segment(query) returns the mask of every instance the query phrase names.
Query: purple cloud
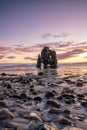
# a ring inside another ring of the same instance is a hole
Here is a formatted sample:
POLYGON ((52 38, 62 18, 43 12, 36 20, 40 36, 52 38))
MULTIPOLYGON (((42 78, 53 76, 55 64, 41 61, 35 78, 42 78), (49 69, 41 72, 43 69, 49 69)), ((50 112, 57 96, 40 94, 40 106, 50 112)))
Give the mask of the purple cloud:
POLYGON ((38 60, 36 58, 28 57, 24 57, 25 60, 38 60))
POLYGON ((80 49, 76 49, 65 53, 57 54, 58 59, 65 59, 69 58, 74 57, 79 54, 86 52, 85 51, 80 49))
POLYGON ((45 39, 46 39, 52 35, 49 33, 47 33, 43 35, 42 38, 45 39))
POLYGON ((4 58, 4 55, 0 55, 0 59, 4 58))
POLYGON ((5 54, 11 51, 11 47, 4 46, 0 46, 0 54, 5 54))
POLYGON ((14 56, 9 56, 5 58, 12 59, 17 58, 14 56))
POLYGON ((59 38, 63 38, 68 36, 72 34, 70 33, 64 32, 66 33, 63 33, 59 35, 47 33, 42 36, 43 39, 46 39, 50 37, 59 38))

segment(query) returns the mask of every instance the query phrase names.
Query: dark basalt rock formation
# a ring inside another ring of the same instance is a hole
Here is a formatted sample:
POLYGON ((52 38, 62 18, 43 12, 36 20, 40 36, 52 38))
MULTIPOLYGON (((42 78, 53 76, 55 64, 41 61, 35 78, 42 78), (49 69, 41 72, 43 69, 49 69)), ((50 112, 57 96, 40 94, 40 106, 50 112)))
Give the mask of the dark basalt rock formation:
POLYGON ((38 55, 37 63, 36 67, 39 68, 41 68, 41 63, 43 63, 44 67, 44 69, 47 69, 48 64, 51 68, 57 68, 57 61, 56 52, 54 50, 50 50, 49 47, 44 47, 41 52, 41 55, 38 55))

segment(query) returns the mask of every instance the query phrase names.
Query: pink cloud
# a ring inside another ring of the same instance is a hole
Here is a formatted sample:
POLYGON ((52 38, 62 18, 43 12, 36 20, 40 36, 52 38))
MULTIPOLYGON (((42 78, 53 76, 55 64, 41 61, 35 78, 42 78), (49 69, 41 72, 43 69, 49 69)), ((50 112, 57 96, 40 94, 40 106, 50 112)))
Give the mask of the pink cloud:
POLYGON ((3 59, 4 57, 4 55, 0 55, 0 59, 3 59))
POLYGON ((72 57, 76 57, 77 55, 85 52, 83 49, 74 49, 76 50, 69 51, 65 53, 57 54, 58 59, 67 59, 72 57))
POLYGON ((61 35, 47 33, 42 36, 42 39, 46 39, 51 37, 58 38, 63 38, 71 35, 71 33, 68 33, 67 32, 60 34, 61 35))
POLYGON ((37 58, 28 57, 24 57, 25 60, 37 60, 37 58))
POLYGON ((14 56, 9 56, 5 58, 12 59, 17 58, 14 56))

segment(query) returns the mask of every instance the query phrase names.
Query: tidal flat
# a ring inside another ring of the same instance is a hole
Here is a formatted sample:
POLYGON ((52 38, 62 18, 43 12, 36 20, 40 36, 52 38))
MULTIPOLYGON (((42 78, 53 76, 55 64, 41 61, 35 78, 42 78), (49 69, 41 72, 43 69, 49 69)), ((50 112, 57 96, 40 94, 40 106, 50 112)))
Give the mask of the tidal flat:
POLYGON ((58 74, 56 70, 54 69, 52 70, 48 69, 44 71, 38 71, 38 73, 25 73, 21 74, 11 73, 1 73, 0 76, 0 130, 87 130, 87 73, 84 71, 81 72, 77 71, 73 74, 72 71, 64 71, 64 73, 63 74, 63 70, 58 74))

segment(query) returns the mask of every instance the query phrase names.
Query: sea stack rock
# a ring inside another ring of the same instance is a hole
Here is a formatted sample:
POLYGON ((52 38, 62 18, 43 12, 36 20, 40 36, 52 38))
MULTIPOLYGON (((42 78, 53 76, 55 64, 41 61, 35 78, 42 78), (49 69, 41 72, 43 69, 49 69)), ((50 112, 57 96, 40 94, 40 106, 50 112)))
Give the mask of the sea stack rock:
POLYGON ((43 63, 44 70, 45 68, 46 70, 49 65, 51 69, 52 68, 54 68, 52 69, 57 68, 57 59, 56 52, 53 50, 49 49, 49 47, 44 47, 41 52, 41 55, 38 55, 37 63, 36 67, 39 68, 41 68, 41 63, 43 63))

